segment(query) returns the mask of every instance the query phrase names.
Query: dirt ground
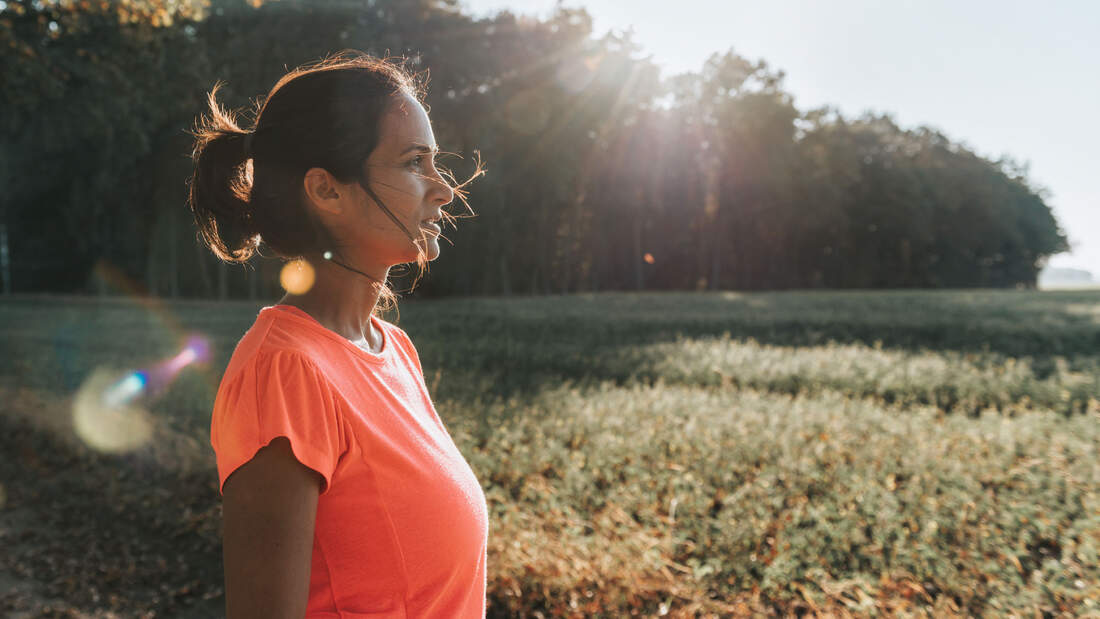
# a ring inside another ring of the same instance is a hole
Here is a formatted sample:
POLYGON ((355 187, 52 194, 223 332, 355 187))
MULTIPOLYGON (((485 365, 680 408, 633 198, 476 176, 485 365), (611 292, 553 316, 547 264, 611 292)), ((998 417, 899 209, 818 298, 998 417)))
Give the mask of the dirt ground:
POLYGON ((219 527, 221 520, 216 478, 207 470, 180 470, 154 458, 149 448, 122 455, 100 454, 82 445, 64 425, 66 403, 19 390, 0 388, 0 492, 0 606, 3 617, 93 617, 97 618, 160 617, 207 618, 225 615, 219 527))

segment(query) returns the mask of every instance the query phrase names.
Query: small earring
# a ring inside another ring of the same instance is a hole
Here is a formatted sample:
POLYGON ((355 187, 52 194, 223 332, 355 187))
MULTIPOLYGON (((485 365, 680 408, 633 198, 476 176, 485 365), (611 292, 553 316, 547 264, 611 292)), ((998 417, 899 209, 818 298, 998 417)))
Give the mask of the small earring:
POLYGON ((322 256, 324 260, 331 260, 332 258, 332 252, 330 251, 325 251, 322 256))

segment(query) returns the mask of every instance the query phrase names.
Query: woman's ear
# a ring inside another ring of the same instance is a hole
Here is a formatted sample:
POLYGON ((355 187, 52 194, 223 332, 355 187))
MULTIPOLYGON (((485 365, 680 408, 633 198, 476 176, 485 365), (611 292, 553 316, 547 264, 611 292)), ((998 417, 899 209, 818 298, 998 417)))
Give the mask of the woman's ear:
POLYGON ((342 187, 328 171, 321 168, 312 168, 306 172, 303 181, 305 195, 315 206, 324 211, 333 214, 338 214, 342 213, 341 195, 342 187))

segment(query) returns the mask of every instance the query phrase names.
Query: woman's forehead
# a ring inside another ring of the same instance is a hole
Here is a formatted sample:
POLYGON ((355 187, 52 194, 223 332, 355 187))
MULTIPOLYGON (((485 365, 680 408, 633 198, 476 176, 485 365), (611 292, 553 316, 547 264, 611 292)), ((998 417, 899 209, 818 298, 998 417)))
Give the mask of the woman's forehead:
POLYGON ((400 154, 412 145, 422 145, 432 149, 436 146, 434 136, 427 113, 419 102, 407 95, 402 95, 391 104, 383 115, 379 127, 380 132, 378 150, 394 155, 400 154))

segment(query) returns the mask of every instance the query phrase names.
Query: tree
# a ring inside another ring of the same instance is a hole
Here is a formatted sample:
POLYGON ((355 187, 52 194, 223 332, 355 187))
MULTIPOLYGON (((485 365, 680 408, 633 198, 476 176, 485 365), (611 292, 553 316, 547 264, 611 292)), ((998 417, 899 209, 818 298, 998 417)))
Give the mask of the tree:
POLYGON ((783 87, 783 73, 729 51, 711 56, 699 71, 663 78, 629 35, 593 36, 591 17, 582 9, 560 8, 543 20, 506 12, 474 20, 453 0, 132 0, 128 3, 10 0, 0 12, 0 101, 6 113, 0 117, 0 272, 6 290, 93 291, 91 272, 110 272, 129 289, 176 296, 265 296, 276 292, 277 263, 260 259, 242 269, 226 267, 198 245, 185 205, 190 127, 214 82, 222 80, 221 98, 229 107, 249 111, 287 69, 347 48, 398 57, 429 81, 427 101, 440 145, 467 158, 445 160, 464 179, 478 151, 490 172, 471 186, 469 200, 478 216, 464 221, 416 294, 429 295, 627 289, 730 289, 1033 286, 1044 259, 1069 248, 1041 189, 1030 185, 1025 168, 1006 158, 992 162, 930 127, 904 129, 885 114, 848 119, 828 108, 799 112, 783 87))

